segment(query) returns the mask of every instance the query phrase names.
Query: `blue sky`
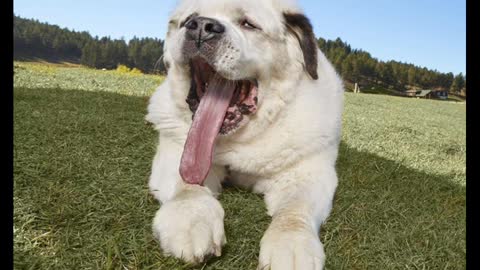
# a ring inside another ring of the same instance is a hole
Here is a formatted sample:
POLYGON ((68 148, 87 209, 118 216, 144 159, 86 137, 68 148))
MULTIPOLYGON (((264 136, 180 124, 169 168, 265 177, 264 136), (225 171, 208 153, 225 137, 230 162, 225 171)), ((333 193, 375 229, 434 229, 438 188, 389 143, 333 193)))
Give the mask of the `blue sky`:
MULTIPOLYGON (((340 38, 355 48, 367 51, 380 60, 394 60, 411 63, 444 72, 465 73, 466 67, 466 2, 461 0, 355 0, 298 0, 310 19, 318 36, 328 39, 340 38)), ((22 17, 32 18, 72 29, 88 31, 93 35, 130 39, 134 36, 164 38, 168 15, 175 5, 176 0, 140 0, 136 1, 118 0, 14 0, 14 13, 22 17)))

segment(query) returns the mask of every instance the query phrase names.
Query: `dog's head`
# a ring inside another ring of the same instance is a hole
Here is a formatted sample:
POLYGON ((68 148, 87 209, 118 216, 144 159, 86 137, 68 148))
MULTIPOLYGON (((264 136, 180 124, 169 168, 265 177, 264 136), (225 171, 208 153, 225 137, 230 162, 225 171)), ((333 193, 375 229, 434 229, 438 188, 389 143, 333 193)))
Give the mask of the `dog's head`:
POLYGON ((251 114, 255 113, 259 98, 258 89, 275 80, 284 80, 299 81, 301 74, 312 80, 317 80, 317 46, 311 24, 293 0, 182 0, 170 17, 164 52, 164 61, 167 68, 183 73, 191 78, 192 85, 187 101, 194 114, 210 80, 215 77, 221 77, 236 85, 232 99, 232 105, 228 109, 225 122, 220 130, 220 134, 230 134, 248 121, 251 114))
MULTIPOLYGON (((182 0, 171 15, 165 44, 164 61, 170 75, 188 79, 190 83, 189 92, 186 100, 194 118, 185 149, 194 148, 200 145, 211 145, 204 140, 214 141, 211 137, 219 134, 228 135, 233 133, 253 118, 271 118, 272 111, 278 111, 279 103, 285 103, 288 94, 280 92, 286 88, 292 89, 299 80, 317 80, 317 45, 310 22, 302 13, 293 0, 182 0), (272 98, 275 90, 276 97, 272 98)), ((183 155, 192 158, 192 154, 183 155)))
POLYGON ((185 0, 180 3, 172 14, 169 23, 166 41, 164 60, 167 67, 173 65, 188 65, 194 58, 200 58, 206 61, 219 75, 231 80, 257 79, 261 77, 268 77, 276 75, 285 69, 285 64, 290 64, 299 60, 288 48, 287 36, 293 36, 297 41, 297 46, 302 52, 304 69, 313 79, 317 79, 317 50, 316 41, 309 21, 298 8, 293 1, 281 0, 195 0, 185 0))

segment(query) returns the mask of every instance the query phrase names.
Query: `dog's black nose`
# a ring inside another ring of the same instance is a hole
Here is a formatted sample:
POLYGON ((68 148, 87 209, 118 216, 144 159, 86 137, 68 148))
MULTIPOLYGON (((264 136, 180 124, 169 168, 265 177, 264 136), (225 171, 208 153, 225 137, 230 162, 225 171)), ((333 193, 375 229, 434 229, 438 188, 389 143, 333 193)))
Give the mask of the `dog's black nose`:
POLYGON ((221 36, 225 31, 225 27, 218 21, 214 19, 203 17, 194 17, 185 23, 186 30, 186 35, 187 39, 193 40, 197 41, 198 46, 199 45, 204 42, 215 38, 221 36))

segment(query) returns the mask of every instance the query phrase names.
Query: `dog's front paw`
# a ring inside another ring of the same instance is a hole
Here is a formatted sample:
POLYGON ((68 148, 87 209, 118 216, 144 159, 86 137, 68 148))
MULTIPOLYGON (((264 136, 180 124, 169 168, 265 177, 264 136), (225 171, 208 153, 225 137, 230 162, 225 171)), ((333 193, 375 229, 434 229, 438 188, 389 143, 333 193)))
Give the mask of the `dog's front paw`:
POLYGON ((187 262, 194 263, 202 262, 207 256, 211 255, 220 256, 222 247, 226 242, 223 223, 224 215, 224 211, 218 201, 209 194, 184 194, 162 205, 156 214, 153 223, 153 230, 154 234, 160 242, 161 247, 166 255, 172 255, 187 262))
POLYGON ((325 258, 323 246, 318 237, 315 233, 307 229, 295 230, 268 229, 263 238, 262 237, 258 270, 319 270, 323 269, 325 258))

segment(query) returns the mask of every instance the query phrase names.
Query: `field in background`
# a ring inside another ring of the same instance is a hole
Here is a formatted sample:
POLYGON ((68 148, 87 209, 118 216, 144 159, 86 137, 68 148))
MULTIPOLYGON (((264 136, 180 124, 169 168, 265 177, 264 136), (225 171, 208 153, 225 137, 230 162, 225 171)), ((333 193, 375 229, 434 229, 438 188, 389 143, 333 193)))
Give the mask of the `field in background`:
MULTIPOLYGON (((125 74, 115 71, 92 70, 77 66, 49 65, 34 63, 14 62, 15 69, 14 86, 14 257, 15 269, 256 269, 259 241, 270 220, 260 196, 230 187, 219 198, 226 211, 225 225, 228 243, 221 258, 192 268, 175 259, 163 257, 151 233, 151 221, 159 205, 148 193, 147 180, 157 141, 157 133, 144 122, 146 99, 164 78, 158 76, 125 74)), ((332 213, 320 233, 327 255, 327 269, 465 269, 465 240, 465 105, 460 103, 402 98, 380 95, 346 93, 342 140, 337 165, 340 180, 332 213)))
MULTIPOLYGON (((371 83, 369 84, 362 84, 360 88, 361 88, 361 93, 372 94, 377 94, 394 96, 398 96, 413 99, 417 97, 407 97, 404 92, 396 90, 393 88, 387 88, 380 84, 371 83)), ((465 102, 466 98, 463 96, 457 94, 449 93, 447 100, 434 99, 438 101, 453 102, 465 102)), ((354 92, 354 83, 346 81, 345 84, 345 92, 354 92)))
POLYGON ((37 88, 52 88, 69 89, 89 91, 104 91, 127 95, 142 96, 149 96, 163 80, 164 76, 120 72, 115 70, 104 70, 90 69, 76 64, 68 63, 59 63, 59 64, 31 62, 20 62, 14 61, 14 87, 37 88))

